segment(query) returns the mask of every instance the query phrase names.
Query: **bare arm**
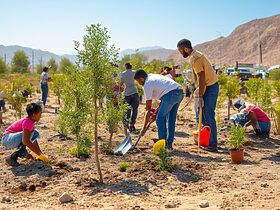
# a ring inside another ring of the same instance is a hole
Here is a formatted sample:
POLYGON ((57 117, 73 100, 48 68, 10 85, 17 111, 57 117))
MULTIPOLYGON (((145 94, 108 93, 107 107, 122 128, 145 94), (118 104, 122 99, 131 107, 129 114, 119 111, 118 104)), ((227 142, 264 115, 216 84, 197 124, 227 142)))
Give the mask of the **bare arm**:
POLYGON ((144 120, 143 126, 141 130, 142 131, 144 131, 146 127, 150 120, 150 112, 152 105, 152 100, 148 100, 147 102, 146 100, 146 110, 144 120))
POLYGON ((203 96, 205 88, 205 73, 206 72, 202 71, 198 73, 199 81, 199 96, 203 96))
POLYGON ((258 121, 257 118, 256 114, 253 112, 251 110, 247 116, 249 120, 245 125, 247 127, 251 125, 255 128, 257 124, 258 121))
POLYGON ((33 144, 31 141, 31 132, 29 130, 25 129, 24 128, 23 135, 23 139, 22 141, 24 145, 28 147, 31 151, 38 155, 42 154, 42 153, 38 144, 36 140, 33 144))

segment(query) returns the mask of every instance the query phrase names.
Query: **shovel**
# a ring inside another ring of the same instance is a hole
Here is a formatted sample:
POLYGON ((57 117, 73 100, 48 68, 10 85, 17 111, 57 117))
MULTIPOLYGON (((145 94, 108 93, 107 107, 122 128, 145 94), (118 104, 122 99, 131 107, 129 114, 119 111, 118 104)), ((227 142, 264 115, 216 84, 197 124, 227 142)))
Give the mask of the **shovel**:
MULTIPOLYGON (((125 154, 130 150, 136 149, 135 148, 140 140, 142 136, 141 135, 140 133, 139 135, 136 142, 134 143, 136 144, 132 144, 132 139, 130 133, 131 132, 128 132, 125 138, 119 146, 114 150, 114 154, 119 155, 123 155, 125 154)), ((145 130, 146 132, 153 121, 150 121, 146 127, 145 130)))
POLYGON ((179 110, 181 111, 185 109, 191 101, 193 97, 193 94, 191 94, 190 98, 189 98, 187 102, 186 100, 186 102, 182 108, 179 110))

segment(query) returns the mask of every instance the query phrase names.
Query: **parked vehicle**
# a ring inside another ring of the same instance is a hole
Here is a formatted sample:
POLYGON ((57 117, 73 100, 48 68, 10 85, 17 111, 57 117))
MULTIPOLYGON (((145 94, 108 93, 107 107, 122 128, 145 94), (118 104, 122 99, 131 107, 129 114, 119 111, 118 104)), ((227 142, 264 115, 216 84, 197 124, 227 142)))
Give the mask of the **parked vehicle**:
POLYGON ((236 73, 237 73, 238 76, 242 81, 247 80, 252 77, 252 74, 250 70, 248 69, 243 68, 239 68, 236 73))
POLYGON ((231 74, 235 72, 235 70, 232 66, 232 68, 227 68, 226 71, 227 76, 228 75, 233 75, 231 74))

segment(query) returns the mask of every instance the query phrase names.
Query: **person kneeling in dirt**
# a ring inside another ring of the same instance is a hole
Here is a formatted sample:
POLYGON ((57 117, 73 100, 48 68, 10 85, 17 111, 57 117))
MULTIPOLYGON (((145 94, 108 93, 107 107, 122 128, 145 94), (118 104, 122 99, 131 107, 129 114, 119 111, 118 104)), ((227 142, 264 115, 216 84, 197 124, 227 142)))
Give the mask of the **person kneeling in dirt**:
POLYGON ((165 76, 156 74, 148 74, 143 70, 138 70, 135 74, 134 78, 144 89, 144 93, 146 100, 146 112, 143 127, 141 131, 140 135, 144 135, 148 122, 152 120, 150 115, 150 111, 152 107, 152 100, 162 100, 156 112, 156 121, 158 128, 158 138, 167 140, 167 148, 172 150, 175 131, 175 125, 177 113, 180 104, 184 97, 183 91, 181 85, 169 78, 165 76), (166 118, 169 114, 168 123, 168 133, 166 126, 166 118))
POLYGON ((261 136, 267 138, 269 137, 269 135, 271 127, 271 123, 269 118, 267 114, 260 108, 256 106, 252 105, 250 105, 246 106, 245 100, 239 99, 232 105, 239 110, 239 113, 232 116, 231 118, 234 122, 235 126, 237 123, 243 127, 247 127, 251 125, 252 125, 256 134, 256 135, 261 136))
POLYGON ((26 146, 33 152, 37 155, 35 158, 44 162, 48 162, 47 157, 42 153, 38 144, 37 140, 40 136, 38 131, 34 129, 34 123, 39 121, 42 113, 42 109, 40 105, 35 103, 31 103, 27 105, 26 112, 29 115, 15 122, 6 129, 2 138, 1 142, 3 146, 7 149, 17 148, 16 151, 6 158, 6 163, 11 166, 19 166, 17 159, 20 157, 25 157, 28 159, 34 159, 32 155, 27 152, 26 146))

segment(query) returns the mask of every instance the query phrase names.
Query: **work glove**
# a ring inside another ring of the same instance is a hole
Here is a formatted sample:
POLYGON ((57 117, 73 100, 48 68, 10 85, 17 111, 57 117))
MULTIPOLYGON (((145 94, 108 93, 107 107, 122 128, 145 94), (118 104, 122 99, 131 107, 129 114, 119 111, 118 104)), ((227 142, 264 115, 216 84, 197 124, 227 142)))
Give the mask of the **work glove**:
POLYGON ((199 107, 203 107, 202 108, 204 107, 204 103, 203 96, 200 96, 199 99, 199 107))
POLYGON ((45 163, 48 163, 49 161, 47 157, 42 153, 43 154, 37 155, 35 159, 41 161, 45 163))

